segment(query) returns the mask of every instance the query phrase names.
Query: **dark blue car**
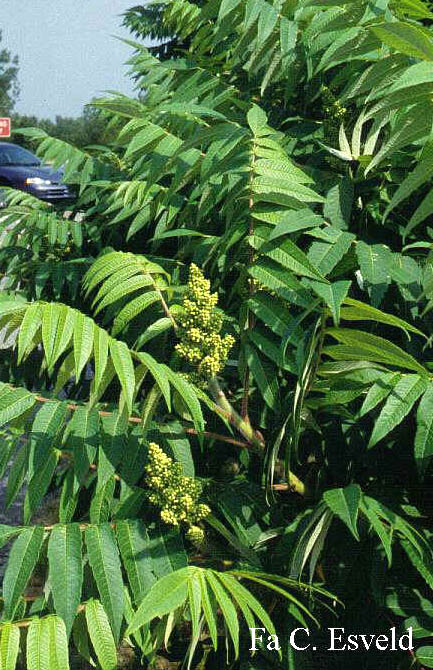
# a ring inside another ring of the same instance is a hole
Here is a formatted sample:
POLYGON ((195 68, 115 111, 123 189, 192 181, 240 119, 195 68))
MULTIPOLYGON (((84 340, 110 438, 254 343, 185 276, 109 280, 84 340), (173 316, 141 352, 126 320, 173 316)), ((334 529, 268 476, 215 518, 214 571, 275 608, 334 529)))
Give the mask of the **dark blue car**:
POLYGON ((60 170, 54 171, 48 166, 44 166, 36 156, 26 149, 12 143, 0 142, 0 202, 5 199, 1 195, 1 186, 7 186, 27 192, 40 199, 52 203, 74 200, 74 194, 68 186, 62 183, 63 174, 60 170))

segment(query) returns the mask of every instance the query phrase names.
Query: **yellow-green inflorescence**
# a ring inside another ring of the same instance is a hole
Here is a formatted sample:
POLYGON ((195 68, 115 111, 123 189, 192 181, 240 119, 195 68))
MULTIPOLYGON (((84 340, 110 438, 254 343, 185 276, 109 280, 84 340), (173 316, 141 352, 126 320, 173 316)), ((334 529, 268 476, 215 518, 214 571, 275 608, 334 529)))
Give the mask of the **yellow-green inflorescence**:
POLYGON ((151 490, 149 497, 150 502, 160 508, 160 515, 163 522, 178 527, 182 522, 189 526, 187 537, 195 544, 200 544, 204 538, 204 531, 197 524, 211 512, 210 508, 205 504, 199 502, 202 492, 202 484, 194 478, 182 474, 182 465, 173 461, 156 443, 149 443, 149 460, 146 470, 146 482, 151 490))
POLYGON ((178 355, 195 368, 195 381, 206 380, 215 376, 222 370, 226 362, 228 354, 234 343, 234 338, 230 335, 220 336, 223 318, 216 308, 218 300, 217 293, 210 293, 210 281, 205 279, 202 272, 195 264, 191 263, 186 293, 183 300, 183 313, 179 319, 180 328, 178 333, 181 341, 175 347, 178 355))
POLYGON ((342 122, 345 120, 347 113, 347 108, 343 106, 333 93, 327 86, 322 86, 322 103, 324 115, 325 116, 324 123, 325 140, 329 143, 338 145, 339 130, 342 122))

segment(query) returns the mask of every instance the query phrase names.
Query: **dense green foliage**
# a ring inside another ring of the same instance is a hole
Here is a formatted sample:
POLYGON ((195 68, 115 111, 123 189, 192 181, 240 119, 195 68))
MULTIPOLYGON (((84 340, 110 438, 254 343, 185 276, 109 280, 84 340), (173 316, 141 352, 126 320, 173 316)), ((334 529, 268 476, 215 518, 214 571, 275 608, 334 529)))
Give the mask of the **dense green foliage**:
MULTIPOLYGON (((9 430, 0 458, 2 472, 12 458, 7 495, 10 504, 26 483, 23 526, 1 528, 2 543, 14 539, 3 585, 4 607, 0 653, 12 669, 28 622, 27 668, 67 667, 68 646, 106 670, 117 667, 116 647, 130 645, 143 666, 163 667, 161 656, 195 667, 267 670, 274 667, 385 668, 433 667, 433 540, 432 533, 433 379, 433 233, 432 229, 433 15, 422 0, 176 0, 148 9, 159 17, 158 36, 169 39, 170 48, 152 53, 137 43, 130 64, 140 92, 139 100, 115 95, 94 102, 116 141, 84 151, 34 128, 21 131, 43 158, 65 166, 65 178, 80 194, 71 216, 15 191, 1 224, 4 234, 0 260, 7 286, 0 304, 0 324, 17 344, 1 358, 0 424, 9 430), (348 632, 377 633, 414 627, 415 652, 334 653, 325 651, 327 626, 343 626, 348 632), (251 661, 248 628, 255 624, 279 635, 282 653, 263 649, 251 661), (310 626, 318 649, 297 653, 288 646, 288 633, 298 626, 310 626), (48 491, 58 495, 58 517, 44 520, 38 511, 48 491)), ((150 35, 149 17, 136 8, 125 18, 137 36, 150 35)))

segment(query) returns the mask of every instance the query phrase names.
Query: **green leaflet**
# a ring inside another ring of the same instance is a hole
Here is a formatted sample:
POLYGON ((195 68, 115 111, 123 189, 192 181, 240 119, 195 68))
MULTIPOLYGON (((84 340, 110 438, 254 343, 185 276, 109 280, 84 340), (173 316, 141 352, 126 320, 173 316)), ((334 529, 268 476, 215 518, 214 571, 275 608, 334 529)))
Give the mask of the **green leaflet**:
POLYGON ((31 622, 28 630, 27 639, 27 650, 26 657, 28 670, 50 670, 50 632, 48 627, 45 623, 44 619, 34 618, 31 622))
POLYGON ((356 251, 361 273, 364 280, 371 286, 387 286, 390 282, 390 276, 389 267, 391 263, 391 254, 389 248, 384 245, 369 245, 360 240, 356 246, 356 251))
POLYGON ((210 570, 205 572, 206 579, 210 586, 214 594, 216 600, 223 614, 225 622, 229 631, 233 644, 235 652, 235 657, 237 658, 239 654, 239 624, 236 610, 229 595, 217 578, 213 571, 210 570))
POLYGON ((130 487, 124 484, 122 493, 121 500, 113 513, 113 518, 117 520, 123 519, 134 518, 141 515, 142 508, 147 501, 146 492, 141 487, 135 486, 130 487))
POLYGON ((303 332, 299 323, 291 314, 287 306, 277 299, 263 292, 256 292, 248 301, 248 306, 261 321, 277 335, 284 336, 292 338, 296 341, 302 339, 303 332))
POLYGON ((20 641, 20 628, 12 623, 4 623, 1 628, 0 651, 0 667, 4 670, 15 670, 17 661, 20 641))
POLYGON ((49 362, 49 369, 52 369, 56 362, 69 346, 73 333, 75 320, 77 312, 65 306, 61 306, 61 310, 59 315, 51 358, 49 362))
POLYGON ((90 504, 89 514, 90 516, 90 522, 94 524, 100 524, 109 520, 112 506, 115 487, 115 481, 114 474, 107 474, 105 471, 104 476, 104 483, 100 483, 102 478, 98 478, 97 488, 90 504))
POLYGON ((255 264, 249 267, 248 271, 250 275, 266 287, 276 291, 280 289, 297 290, 302 290, 302 287, 299 281, 276 263, 265 257, 260 257, 255 264))
MULTIPOLYGON (((229 523, 236 535, 245 546, 250 547, 254 547, 261 537, 262 533, 263 524, 268 522, 268 512, 263 494, 259 487, 250 482, 243 481, 238 481, 233 483, 223 496, 219 496, 215 503, 226 520, 229 523)), ((257 558, 253 553, 255 563, 257 563, 257 558)), ((249 557, 250 562, 253 557, 249 557)))
POLYGON ((399 204, 406 199, 424 183, 430 179, 433 173, 433 168, 431 158, 432 147, 427 147, 429 150, 426 156, 406 178, 396 191, 384 215, 384 219, 399 204))
POLYGON ((391 547, 392 541, 392 528, 389 530, 384 524, 381 518, 377 512, 374 505, 369 503, 364 495, 360 502, 360 510, 367 518, 370 523, 373 530, 375 531, 379 538, 385 551, 388 563, 388 566, 391 566, 392 560, 392 551, 391 547))
POLYGON ((425 95, 423 95, 420 103, 409 108, 405 115, 401 116, 393 128, 393 132, 389 138, 382 146, 366 168, 365 173, 368 173, 392 153, 425 137, 429 133, 433 117, 433 111, 429 103, 429 98, 425 95))
POLYGON ((59 503, 59 523, 67 523, 71 522, 77 506, 80 486, 75 476, 72 467, 67 472, 62 485, 59 503))
POLYGON ((110 352, 116 373, 120 381, 124 398, 126 402, 129 414, 131 414, 135 387, 135 381, 134 368, 130 352, 125 343, 110 339, 110 352))
POLYGON ((146 528, 143 522, 137 519, 118 521, 116 524, 116 533, 123 564, 126 570, 133 598, 136 605, 138 605, 154 583, 155 579, 153 572, 153 564, 150 552, 150 543, 146 528))
MULTIPOLYGON (((398 4, 397 8, 401 13, 406 14, 410 17, 417 18, 432 18, 433 14, 426 6, 422 0, 401 0, 398 4)), ((392 2, 393 8, 395 10, 395 2, 392 2)))
POLYGON ((21 532, 22 528, 14 526, 9 526, 4 524, 0 524, 0 547, 2 547, 13 537, 21 532))
POLYGON ((292 212, 287 212, 282 218, 281 222, 276 225, 274 229, 270 232, 269 241, 281 236, 292 234, 298 231, 316 227, 323 224, 323 217, 313 213, 310 209, 303 210, 292 212))
POLYGON ((254 234, 249 237, 249 243, 262 254, 264 254, 277 263, 296 274, 321 281, 326 281, 322 273, 318 270, 314 260, 306 256, 291 240, 287 239, 282 240, 278 239, 269 240, 269 229, 261 225, 254 230, 254 234))
POLYGON ((64 439, 66 446, 70 449, 73 454, 73 464, 75 476, 80 485, 82 484, 89 473, 90 465, 95 462, 96 453, 99 440, 100 420, 98 411, 85 405, 84 407, 78 407, 74 412, 67 426, 64 439))
MULTIPOLYGON (((255 135, 260 135, 260 131, 262 131, 267 125, 267 116, 264 110, 254 103, 247 115, 247 121, 249 126, 255 135)), ((223 10, 224 0, 221 5, 219 19, 223 18, 221 15, 223 10)), ((234 0, 235 4, 238 5, 240 0, 234 0)), ((229 0, 232 4, 233 4, 233 0, 229 0)))
POLYGON ((401 541, 401 544, 407 556, 412 564, 423 578, 428 586, 431 588, 433 587, 433 562, 430 550, 420 553, 406 538, 401 541))
POLYGON ((199 435, 204 431, 205 424, 200 404, 194 389, 192 385, 180 375, 174 372, 167 366, 164 365, 162 367, 169 381, 178 393, 180 398, 190 414, 195 427, 199 435))
POLYGON ((372 385, 367 394, 359 412, 359 416, 363 416, 372 410, 390 394, 397 383, 402 377, 402 373, 388 373, 390 374, 385 374, 377 381, 372 385))
POLYGON ((253 377, 256 382, 265 401, 268 406, 276 412, 279 407, 279 392, 276 374, 276 370, 272 364, 265 359, 262 359, 258 351, 252 346, 246 345, 246 360, 253 377))
POLYGON ((140 335, 138 340, 136 344, 136 348, 141 348, 143 345, 162 334, 173 327, 172 320, 168 317, 163 317, 158 319, 153 323, 140 335))
POLYGON ((252 611, 270 634, 276 634, 274 625, 272 621, 264 608, 248 589, 247 589, 231 574, 225 573, 219 573, 218 577, 229 593, 231 593, 234 599, 240 606, 246 619, 246 614, 245 607, 252 611))
POLYGON ((43 527, 34 526, 33 527, 24 529, 14 543, 10 552, 8 561, 3 581, 3 593, 5 612, 8 617, 12 619, 17 608, 21 596, 37 562, 42 544, 44 533, 43 527))
POLYGON ((30 473, 33 475, 38 468, 43 464, 49 453, 59 442, 59 434, 62 431, 67 414, 67 408, 66 403, 55 401, 50 401, 40 405, 31 427, 30 440, 31 455, 30 462, 30 473))
MULTIPOLYGON (((49 655, 49 666, 50 670, 54 668, 57 670, 69 670, 69 659, 68 642, 64 622, 60 617, 51 615, 41 620, 43 631, 40 641, 45 642, 46 638, 45 633, 46 628, 48 633, 49 655)), ((46 654, 41 649, 41 654, 46 654)))
POLYGON ((128 635, 133 633, 155 618, 156 617, 161 617, 167 613, 173 611, 182 605, 186 600, 188 593, 188 588, 187 584, 191 570, 195 569, 190 567, 186 567, 160 578, 155 584, 141 602, 127 630, 128 635))
POLYGON ((94 380, 93 380, 95 392, 96 393, 102 381, 104 372, 107 365, 108 357, 109 337, 106 331, 95 326, 94 335, 94 345, 93 343, 95 369, 94 380))
POLYGON ((412 230, 428 217, 433 211, 433 196, 431 191, 429 191, 416 210, 413 214, 410 220, 405 229, 404 240, 412 231, 412 230))
POLYGON ((433 668, 433 646, 423 645, 417 649, 415 653, 417 661, 422 664, 422 666, 429 668, 433 668))
POLYGON ((433 385, 430 383, 422 397, 418 407, 416 420, 417 422, 417 429, 415 437, 414 450, 414 454, 418 469, 421 475, 425 474, 433 454, 433 385))
POLYGON ((152 561, 153 571, 158 579, 174 571, 181 569, 187 565, 187 556, 182 541, 181 535, 178 529, 168 527, 164 524, 159 524, 155 527, 148 530, 150 543, 149 548, 152 561))
POLYGON ((90 357, 93 349, 93 345, 94 333, 96 329, 95 325, 90 318, 81 313, 77 313, 73 336, 75 371, 76 380, 79 380, 83 369, 90 357))
POLYGON ((325 219, 329 219, 332 224, 338 228, 347 230, 349 226, 353 202, 354 192, 353 183, 348 178, 342 178, 339 182, 328 191, 324 208, 324 215, 325 219))
POLYGON ((152 357, 148 353, 140 352, 137 356, 142 363, 147 367, 154 378, 156 383, 165 399, 168 410, 171 410, 170 385, 168 376, 164 366, 159 363, 152 357))
POLYGON ((56 447, 60 441, 60 434, 63 429, 67 413, 67 407, 65 403, 59 402, 46 402, 39 408, 32 425, 30 436, 30 449, 28 470, 29 482, 25 503, 25 522, 28 522, 32 514, 39 505, 49 486, 59 458, 60 452, 56 447))
POLYGON ((341 317, 343 320, 354 321, 375 321, 399 328, 407 332, 408 331, 425 337, 424 333, 404 320, 387 313, 386 313, 367 304, 350 298, 345 298, 343 302, 343 307, 341 310, 341 317))
POLYGON ((323 499, 332 512, 342 520, 357 540, 359 540, 359 535, 357 527, 357 522, 358 514, 362 493, 360 487, 356 484, 352 484, 344 488, 337 488, 326 491, 323 495, 323 499))
POLYGON ((203 572, 197 573, 200 581, 201 593, 201 602, 205 619, 207 624, 214 648, 216 651, 218 643, 217 620, 218 615, 216 601, 212 593, 209 588, 203 572))
POLYGON ((48 366, 49 368, 52 361, 57 330, 58 325, 63 311, 62 306, 52 303, 49 304, 44 306, 42 320, 42 341, 48 366))
POLYGON ((45 458, 45 460, 35 471, 28 485, 24 507, 24 523, 28 523, 41 502, 48 489, 54 474, 60 455, 60 451, 56 449, 51 449, 45 458))
POLYGON ((340 311, 342 303, 345 301, 351 282, 343 280, 329 284, 325 284, 321 282, 316 282, 310 281, 310 285, 313 290, 325 303, 331 311, 335 326, 338 327, 340 319, 340 311))
POLYGON ((110 623, 115 639, 119 639, 121 625, 123 617, 124 600, 123 591, 123 583, 120 560, 114 533, 109 524, 105 523, 99 526, 89 526, 85 532, 85 538, 89 561, 104 609, 109 617, 110 623))
POLYGON ((160 300, 160 294, 155 291, 151 291, 139 296, 128 302, 124 308, 119 313, 116 317, 113 323, 113 327, 112 331, 114 336, 118 334, 128 325, 131 320, 135 318, 144 310, 151 305, 160 300))
POLYGON ((33 350, 40 338, 34 338, 41 325, 42 319, 42 306, 38 303, 33 303, 28 306, 25 312, 20 328, 18 339, 18 355, 17 359, 19 363, 33 350))
POLYGON ((48 552, 49 574, 54 604, 56 612, 63 620, 65 624, 67 637, 69 636, 81 599, 81 594, 83 578, 83 570, 81 550, 81 531, 78 524, 68 524, 66 525, 56 525, 51 532, 48 544, 48 552))
POLYGON ((20 447, 16 455, 13 463, 10 469, 8 479, 6 494, 6 510, 12 504, 23 485, 27 473, 29 458, 29 444, 27 443, 20 447))
POLYGON ((36 399, 33 394, 24 389, 8 389, 5 384, 1 389, 6 391, 0 395, 0 428, 22 415, 34 406, 36 399))
MULTIPOLYGON (((79 654, 90 664, 96 662, 91 658, 89 634, 86 619, 85 608, 76 615, 72 631, 73 642, 79 654)), ((112 633, 107 619, 107 628, 112 639, 112 633)), ((89 606, 87 602, 86 607, 89 606)))
POLYGON ((97 489, 105 485, 107 481, 114 473, 116 468, 121 460, 127 444, 129 424, 126 413, 116 410, 109 416, 101 416, 102 432, 99 437, 98 476, 97 489))
POLYGON ((425 368, 421 365, 411 356, 396 345, 389 341, 366 332, 353 329, 333 328, 329 328, 326 332, 347 347, 343 350, 347 352, 348 360, 362 360, 362 359, 380 362, 415 371, 424 376, 428 373, 425 368))
POLYGON ((433 46, 430 34, 424 29, 418 26, 403 22, 389 22, 373 26, 369 29, 386 44, 390 47, 410 56, 424 60, 433 61, 433 46))
MULTIPOLYGON (((333 227, 325 228, 326 234, 321 231, 320 236, 325 241, 314 241, 311 246, 308 253, 308 259, 321 274, 323 276, 328 275, 343 258, 350 248, 355 237, 352 233, 345 232, 333 227)), ((309 232, 313 234, 314 230, 309 232)))
POLYGON ((425 378, 418 375, 409 374, 400 379, 391 392, 376 422, 371 436, 369 441, 368 448, 371 448, 387 435, 390 431, 402 422, 420 396, 424 393, 427 387, 427 382, 425 378))
MULTIPOLYGON (((119 277, 119 273, 111 277, 102 287, 103 291, 100 302, 95 309, 95 315, 105 308, 128 295, 140 289, 145 289, 153 284, 152 279, 150 275, 141 275, 129 277, 125 276, 119 277)), ((93 301, 93 306, 97 301, 98 297, 93 301)), ((101 293, 101 288, 99 294, 101 293)))
POLYGON ((174 420, 164 424, 160 428, 162 437, 166 442, 176 461, 181 462, 183 469, 183 473, 187 476, 194 477, 195 471, 194 462, 191 450, 191 447, 184 428, 180 422, 176 420, 174 420))
POLYGON ((115 643, 107 616, 102 605, 98 600, 92 599, 86 603, 85 612, 86 619, 89 635, 99 663, 103 670, 116 670, 118 666, 117 663, 117 653, 115 643))

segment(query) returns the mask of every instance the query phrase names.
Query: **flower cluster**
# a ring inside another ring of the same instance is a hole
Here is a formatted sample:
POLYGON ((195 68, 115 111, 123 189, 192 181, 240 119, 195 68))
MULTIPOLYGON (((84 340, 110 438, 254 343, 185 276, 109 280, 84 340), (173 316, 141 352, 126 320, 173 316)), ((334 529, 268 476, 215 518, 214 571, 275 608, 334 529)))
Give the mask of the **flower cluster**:
POLYGON ((206 505, 198 502, 202 492, 202 486, 200 482, 191 477, 183 475, 181 464, 174 462, 156 443, 149 443, 149 460, 146 470, 146 482, 151 490, 149 497, 150 502, 160 508, 160 515, 163 522, 175 526, 182 522, 190 526, 187 537, 198 544, 198 535, 203 539, 203 531, 196 524, 210 513, 210 508, 206 505))
POLYGON ((234 343, 234 339, 231 335, 220 336, 223 319, 216 309, 218 298, 216 293, 210 293, 210 281, 205 279, 201 271, 195 264, 191 264, 187 288, 183 303, 183 313, 179 320, 180 325, 179 336, 181 341, 175 347, 178 354, 187 362, 195 368, 197 380, 206 380, 213 377, 221 371, 226 362, 228 354, 234 343))
POLYGON ((336 98, 332 92, 327 86, 322 86, 322 104, 325 117, 324 122, 324 126, 325 140, 332 145, 338 145, 339 129, 347 114, 347 108, 341 105, 340 101, 336 98))

